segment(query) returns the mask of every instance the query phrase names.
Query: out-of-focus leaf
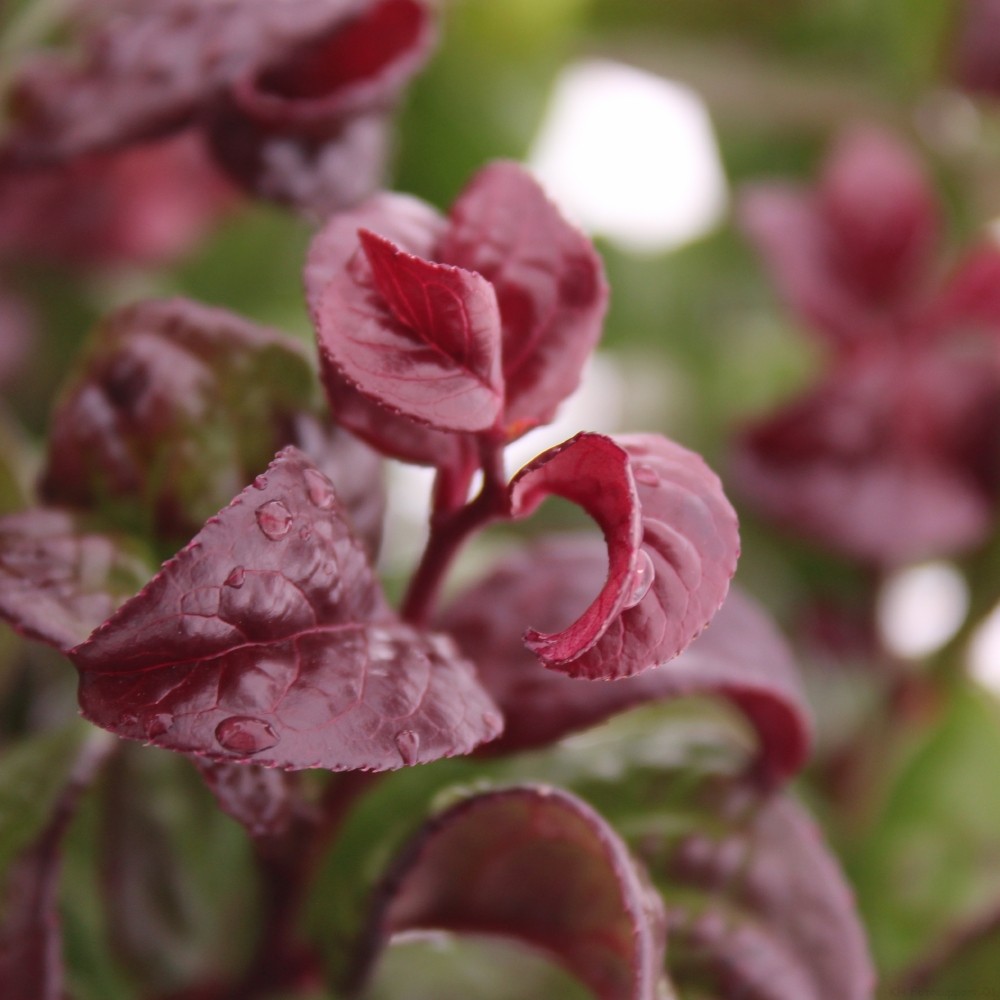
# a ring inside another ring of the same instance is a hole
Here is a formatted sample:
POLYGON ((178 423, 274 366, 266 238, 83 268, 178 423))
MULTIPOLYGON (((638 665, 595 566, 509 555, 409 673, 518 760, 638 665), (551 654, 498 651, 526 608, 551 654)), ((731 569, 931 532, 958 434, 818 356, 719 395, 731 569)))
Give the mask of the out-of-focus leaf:
POLYGON ((47 643, 64 652, 81 642, 127 598, 135 594, 151 576, 150 568, 122 539, 89 531, 82 517, 63 510, 40 508, 0 517, 0 615, 26 637, 47 643))
POLYGON ((600 585, 607 567, 602 546, 595 538, 550 539, 504 560, 476 585, 461 595, 439 621, 440 627, 454 635, 464 652, 476 663, 480 677, 505 714, 505 730, 500 738, 482 749, 488 755, 540 747, 645 702, 706 694, 730 700, 745 714, 759 733, 761 773, 779 779, 790 777, 803 766, 810 742, 809 712, 789 649, 764 613, 746 595, 733 590, 708 628, 677 659, 638 676, 609 683, 591 682, 540 669, 518 638, 525 619, 543 612, 555 625, 574 615, 600 585))
POLYGON ((847 846, 847 862, 872 939, 879 966, 889 977, 922 958, 944 937, 991 907, 1000 895, 1000 848, 996 834, 1000 827, 1000 804, 995 794, 995 771, 992 764, 1000 754, 1000 711, 991 696, 973 689, 959 689, 946 716, 926 735, 893 776, 883 809, 874 819, 864 840, 847 846))
POLYGON ((261 471, 278 448, 295 440, 295 422, 301 413, 313 410, 314 376, 304 348, 273 329, 259 327, 227 311, 180 299, 143 302, 117 311, 99 328, 84 367, 65 392, 52 420, 48 457, 41 488, 47 501, 106 512, 117 523, 155 534, 173 548, 189 539, 205 520, 261 471))
POLYGON ((722 996, 743 996, 757 1000, 871 1000, 876 977, 850 889, 812 819, 790 799, 776 797, 757 804, 741 816, 738 790, 711 803, 705 826, 717 825, 714 832, 700 831, 671 842, 669 834, 657 845, 653 834, 643 834, 640 848, 666 898, 672 951, 668 963, 672 977, 681 989, 698 984, 722 996))
POLYGON ((502 720, 471 669, 447 638, 422 632, 397 620, 387 607, 360 543, 351 533, 331 483, 299 452, 290 447, 162 569, 151 583, 70 655, 80 672, 80 702, 86 717, 122 736, 220 760, 289 768, 388 770, 465 752, 499 734, 502 720))
POLYGON ((15 856, 27 847, 37 836, 52 813, 60 790, 65 784, 87 732, 86 726, 75 723, 63 729, 31 737, 0 752, 0 876, 15 856))
POLYGON ((88 741, 81 747, 53 805, 54 809, 34 843, 16 859, 6 872, 3 904, 0 908, 0 978, 5 996, 13 1000, 62 1000, 64 975, 59 916, 57 909, 62 842, 82 795, 89 787, 114 748, 115 742, 104 735, 92 732, 88 741))
POLYGON ((372 926, 372 948, 377 952, 394 932, 435 929, 507 936, 552 953, 604 1000, 623 998, 653 1000, 660 995, 663 954, 663 909, 617 835, 592 809, 570 794, 544 786, 524 786, 488 792, 468 798, 433 818, 415 837, 391 869, 377 897, 372 926))
POLYGON ((658 435, 628 435, 612 439, 585 433, 539 457, 517 475, 511 485, 512 506, 518 516, 532 512, 548 494, 560 495, 581 504, 602 526, 609 546, 610 571, 607 584, 611 600, 598 621, 589 622, 590 609, 572 627, 554 635, 542 635, 531 629, 525 641, 548 667, 582 678, 612 680, 640 673, 676 657, 705 627, 725 598, 739 552, 737 520, 718 479, 699 456, 658 435), (637 515, 642 523, 641 548, 631 531, 619 528, 637 515), (627 457, 627 466, 617 468, 617 456, 627 457), (585 464, 591 464, 585 479, 579 476, 585 464))

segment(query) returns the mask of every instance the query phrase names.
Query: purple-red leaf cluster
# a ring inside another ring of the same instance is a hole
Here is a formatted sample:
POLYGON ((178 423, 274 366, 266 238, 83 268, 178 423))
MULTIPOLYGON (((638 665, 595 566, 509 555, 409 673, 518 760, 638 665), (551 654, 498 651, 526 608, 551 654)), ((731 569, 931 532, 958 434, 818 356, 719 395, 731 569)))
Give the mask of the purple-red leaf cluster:
POLYGON ((544 786, 504 788, 470 797, 438 815, 420 830, 391 868, 377 896, 371 931, 373 952, 382 948, 392 934, 410 930, 439 930, 509 937, 549 953, 587 985, 600 1000, 657 1000, 663 975, 664 924, 662 903, 612 828, 586 804, 568 793, 544 786))
POLYGON ((427 56, 434 37, 431 10, 420 0, 268 0, 143 0, 90 25, 79 40, 82 57, 39 56, 22 67, 14 82, 11 131, 1 156, 12 169, 64 163, 87 154, 118 150, 194 127, 202 130, 220 165, 255 194, 292 204, 318 216, 366 197, 379 182, 387 145, 387 116, 402 90, 427 56))
POLYGON ((69 655, 80 672, 80 703, 85 717, 118 735, 224 761, 247 761, 290 769, 308 768, 386 770, 465 752, 500 733, 500 715, 448 638, 425 633, 399 621, 387 607, 362 546, 352 534, 331 482, 296 449, 286 449, 256 481, 207 524, 185 549, 163 567, 150 584, 69 655))
POLYGON ((994 523, 1000 487, 1000 463, 994 446, 1000 427, 1000 251, 986 245, 970 253, 943 284, 933 266, 940 225, 938 205, 915 157, 892 137, 868 126, 845 133, 829 155, 815 190, 783 184, 759 185, 746 193, 742 206, 743 225, 764 259, 783 298, 805 325, 823 337, 831 357, 820 383, 775 414, 759 419, 740 434, 733 463, 734 482, 762 512, 789 528, 865 562, 889 565, 965 549, 983 540, 994 523))
POLYGON ((381 194, 353 211, 334 216, 314 239, 306 269, 307 296, 318 339, 328 397, 339 420, 386 454, 467 476, 475 451, 463 433, 482 433, 505 442, 550 419, 558 405, 578 384, 581 371, 599 336, 608 294, 600 261, 588 239, 564 220, 533 179, 516 164, 500 162, 481 169, 458 198, 446 220, 415 199, 381 194))
POLYGON ((733 590, 707 630, 676 659, 636 676, 611 683, 595 683, 540 669, 531 653, 518 641, 518 627, 526 620, 541 613, 554 623, 567 620, 588 601, 606 573, 606 559, 599 541, 570 536, 550 540, 508 557, 449 607, 437 624, 455 637, 463 651, 476 663, 481 680, 504 712, 506 729, 500 738, 482 749, 485 754, 506 753, 544 746, 640 704, 690 695, 710 695, 730 700, 756 728, 760 744, 759 772, 768 779, 783 780, 795 774, 804 764, 810 745, 810 715, 789 649, 766 615, 746 595, 733 590))

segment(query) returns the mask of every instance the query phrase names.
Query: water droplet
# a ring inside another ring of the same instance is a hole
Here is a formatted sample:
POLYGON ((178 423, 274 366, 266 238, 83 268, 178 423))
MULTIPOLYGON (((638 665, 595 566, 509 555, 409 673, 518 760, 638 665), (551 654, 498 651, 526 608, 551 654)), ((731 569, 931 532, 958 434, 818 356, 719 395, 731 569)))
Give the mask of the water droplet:
POLYGON ((304 473, 309 500, 317 507, 324 510, 331 510, 337 503, 336 495, 328 479, 317 470, 307 469, 304 473))
POLYGON ((224 582, 224 586, 238 589, 242 587, 245 581, 246 572, 243 566, 236 566, 228 575, 224 582))
POLYGON ((271 748, 279 742, 279 737, 271 725, 262 719, 246 716, 234 716, 224 720, 216 727, 215 736, 220 745, 232 753, 243 756, 249 756, 271 748))
POLYGON ((260 490, 266 489, 268 485, 268 478, 264 475, 260 475, 252 483, 253 488, 260 490))
POLYGON ((660 476, 653 466, 645 463, 637 463, 633 468, 633 477, 639 483, 653 487, 660 485, 660 476))
POLYGON ((403 730, 396 735, 394 741, 401 758, 404 765, 408 766, 413 765, 416 761, 420 746, 420 738, 418 734, 411 730, 403 730))
POLYGON ((256 519, 262 533, 271 540, 281 540, 290 530, 293 518, 286 505, 281 500, 272 500, 260 506, 256 511, 256 519))
POLYGON ((172 726, 174 719, 173 715, 168 712, 159 712, 148 715, 143 718, 143 725, 147 738, 151 740, 155 739, 165 734, 172 726))
POLYGON ((635 570, 632 577, 631 589, 622 608, 627 609, 634 607, 646 596, 655 578, 655 570, 651 558, 644 549, 640 549, 635 570))
POLYGON ((299 531, 299 536, 303 541, 307 541, 311 539, 312 535, 311 529, 307 526, 303 526, 299 531))

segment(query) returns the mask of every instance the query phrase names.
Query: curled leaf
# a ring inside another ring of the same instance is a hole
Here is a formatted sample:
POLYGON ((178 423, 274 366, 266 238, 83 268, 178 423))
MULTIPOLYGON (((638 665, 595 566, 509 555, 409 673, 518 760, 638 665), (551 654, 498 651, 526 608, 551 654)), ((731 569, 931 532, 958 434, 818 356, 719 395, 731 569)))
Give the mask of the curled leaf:
POLYGON ((136 593, 149 577, 149 568, 120 539, 88 530, 83 519, 63 510, 40 508, 0 518, 0 616, 26 637, 49 644, 64 652, 79 643, 126 599, 136 593))
POLYGON ((583 434, 539 457, 517 475, 510 486, 514 514, 528 514, 550 493, 578 502, 602 526, 609 549, 609 575, 600 597, 573 625, 554 635, 543 635, 532 628, 526 635, 526 642, 547 667, 578 677, 609 680, 634 675, 674 658, 698 635, 724 600, 740 548, 736 518, 717 478, 697 455, 658 435, 630 435, 612 439, 592 434, 583 434), (633 529, 638 518, 641 536, 633 529))
POLYGON ((756 728, 760 747, 758 771, 767 780, 784 781, 802 768, 810 747, 810 712, 788 647, 766 615, 748 596, 734 588, 707 629, 677 659, 635 676, 604 685, 540 669, 534 657, 518 640, 520 629, 529 615, 557 625, 574 616, 600 586, 607 568, 602 543, 589 537, 553 537, 503 560, 486 577, 458 597, 438 622, 477 665, 478 674, 506 717, 503 735, 480 752, 491 755, 541 747, 640 704, 694 695, 716 696, 732 702, 756 728))
POLYGON ((597 813, 571 794, 542 785, 502 789, 470 797, 435 817, 416 836, 393 865, 378 895, 372 928, 373 948, 378 950, 394 932, 432 929, 510 937, 550 953, 604 1000, 656 1000, 661 980, 664 945, 662 903, 652 892, 619 837, 597 813))
POLYGON ((389 611, 360 544, 351 533, 332 485, 301 453, 290 447, 280 454, 265 473, 208 523, 190 544, 164 567, 148 586, 70 654, 80 673, 80 703, 85 717, 119 735, 210 758, 294 769, 322 766, 331 770, 386 770, 465 752, 498 734, 501 719, 467 663, 445 637, 427 634, 396 620, 389 611))

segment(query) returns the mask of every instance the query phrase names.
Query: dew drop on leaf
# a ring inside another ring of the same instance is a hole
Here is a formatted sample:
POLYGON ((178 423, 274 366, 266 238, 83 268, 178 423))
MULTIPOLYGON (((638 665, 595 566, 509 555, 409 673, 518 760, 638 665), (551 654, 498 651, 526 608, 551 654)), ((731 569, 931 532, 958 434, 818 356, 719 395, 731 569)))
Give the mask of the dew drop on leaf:
POLYGON ((260 506, 256 511, 256 519, 262 533, 270 540, 281 540, 290 530, 293 518, 286 505, 281 500, 272 500, 260 506))
POLYGON ((306 484, 307 494, 311 503, 318 508, 325 510, 331 510, 336 505, 336 496, 334 491, 326 477, 316 470, 308 469, 303 473, 306 484))
POLYGON ((651 558, 644 549, 640 549, 635 570, 632 579, 632 587, 623 606, 626 610, 635 606, 644 598, 649 591, 655 577, 655 570, 651 558))
POLYGON ((651 465, 644 463, 638 463, 633 466, 633 477, 639 483, 652 487, 660 485, 660 477, 656 470, 651 465))
POLYGON ((227 750, 238 755, 252 755, 271 748, 281 740, 272 726, 262 719, 248 716, 233 716, 224 720, 216 727, 215 736, 220 745, 227 750))
POLYGON ((420 738, 418 734, 411 730, 401 730, 395 737, 394 741, 403 763, 408 766, 413 765, 416 761, 420 745, 420 738))
POLYGON ((246 572, 243 566, 237 566, 229 573, 224 582, 224 586, 238 589, 242 587, 245 581, 246 572))

